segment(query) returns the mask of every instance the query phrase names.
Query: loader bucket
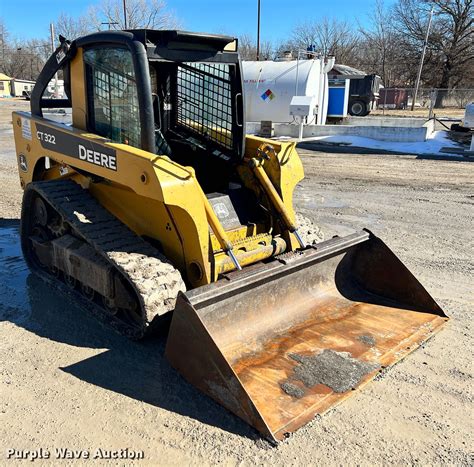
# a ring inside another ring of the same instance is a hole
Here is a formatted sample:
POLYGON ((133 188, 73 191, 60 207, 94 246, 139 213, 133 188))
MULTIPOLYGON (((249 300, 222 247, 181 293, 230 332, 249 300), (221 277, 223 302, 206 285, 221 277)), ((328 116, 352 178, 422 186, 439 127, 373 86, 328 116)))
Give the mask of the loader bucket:
POLYGON ((191 383, 261 432, 267 438, 277 441, 335 405, 371 379, 379 372, 398 361, 425 341, 448 320, 443 311, 418 281, 385 244, 367 230, 342 238, 337 237, 306 250, 281 256, 269 263, 250 266, 215 283, 180 295, 172 320, 166 351, 170 363, 191 383))

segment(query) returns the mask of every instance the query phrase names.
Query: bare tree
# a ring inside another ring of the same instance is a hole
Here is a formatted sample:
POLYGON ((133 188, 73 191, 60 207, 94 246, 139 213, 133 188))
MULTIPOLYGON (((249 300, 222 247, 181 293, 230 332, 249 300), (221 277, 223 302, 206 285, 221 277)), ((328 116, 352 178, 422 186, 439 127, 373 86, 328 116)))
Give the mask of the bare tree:
POLYGON ((239 37, 238 42, 238 49, 242 60, 256 60, 256 46, 254 41, 250 36, 245 34, 239 37))
POLYGON ((359 39, 357 33, 349 23, 335 19, 324 18, 319 21, 311 21, 297 25, 293 32, 291 39, 286 45, 287 47, 291 46, 292 49, 305 50, 312 45, 316 51, 323 55, 334 55, 338 63, 351 65, 357 62, 357 52, 359 39))
MULTIPOLYGON (((245 34, 239 37, 238 46, 240 56, 242 60, 257 60, 257 52, 256 41, 249 35, 245 34)), ((270 60, 274 57, 274 53, 272 45, 270 41, 263 41, 260 45, 260 60, 270 60)))
MULTIPOLYGON (((8 41, 8 34, 0 18, 0 57, 1 71, 14 78, 29 79, 35 80, 51 53, 51 49, 49 35, 44 38, 25 41, 8 41)), ((103 23, 108 22, 113 29, 124 29, 123 4, 122 0, 104 0, 97 6, 89 9, 83 16, 73 17, 65 13, 61 13, 55 23, 55 32, 62 35, 71 40, 89 33, 103 29, 103 23)), ((174 28, 178 26, 178 22, 172 12, 168 11, 164 2, 159 0, 127 0, 127 25, 128 29, 143 28, 174 28)))
POLYGON ((5 47, 5 59, 2 64, 2 71, 10 77, 19 79, 36 80, 37 77, 50 53, 50 48, 47 40, 32 39, 24 42, 14 41, 8 42, 5 47))
POLYGON ((65 13, 61 13, 55 23, 55 32, 58 36, 60 34, 70 40, 83 36, 100 29, 100 24, 98 24, 94 9, 89 9, 88 13, 83 16, 74 17, 65 13))
MULTIPOLYGON (((127 23, 126 28, 131 29, 141 28, 162 29, 170 28, 174 29, 179 27, 179 22, 173 12, 168 10, 165 2, 161 0, 127 0, 126 5, 127 23)), ((125 29, 123 9, 123 4, 122 0, 104 0, 95 8, 96 16, 111 24, 113 29, 125 29)))
POLYGON ((46 40, 37 39, 33 39, 25 41, 20 41, 15 39, 11 39, 8 31, 0 17, 0 72, 1 72, 13 78, 34 80, 37 76, 42 68, 45 61, 48 56, 48 53, 45 48, 47 44, 46 40))
POLYGON ((391 10, 385 5, 384 0, 376 0, 367 26, 359 26, 359 30, 362 36, 359 45, 359 66, 367 72, 380 75, 385 86, 402 85, 406 82, 407 77, 405 71, 406 68, 399 45, 399 32, 394 28, 392 20, 393 15, 391 10))
POLYGON ((474 84, 472 73, 474 58, 474 28, 473 23, 474 7, 471 0, 398 0, 395 6, 395 24, 401 34, 401 40, 400 47, 404 50, 408 61, 412 61, 414 56, 419 59, 424 38, 430 9, 434 7, 434 16, 428 46, 424 72, 422 76, 422 82, 431 86, 441 88, 457 87, 461 85, 470 86, 474 84))
MULTIPOLYGON (((83 16, 73 17, 65 13, 60 14, 55 24, 55 28, 57 33, 62 35, 69 39, 74 39, 102 29, 109 29, 120 30, 125 29, 125 23, 122 0, 103 0, 98 5, 90 7, 83 16)), ((126 0, 127 29, 147 28, 156 29, 171 28, 176 28, 179 24, 173 13, 167 10, 165 2, 160 0, 126 0)))

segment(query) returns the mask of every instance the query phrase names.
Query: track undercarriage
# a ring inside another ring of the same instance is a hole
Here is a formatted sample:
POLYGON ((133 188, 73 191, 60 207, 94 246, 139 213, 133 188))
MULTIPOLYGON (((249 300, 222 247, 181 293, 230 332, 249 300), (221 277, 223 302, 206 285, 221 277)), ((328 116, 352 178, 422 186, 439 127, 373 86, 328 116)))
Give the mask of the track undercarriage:
POLYGON ((37 182, 29 185, 24 196, 21 234, 23 251, 30 267, 38 274, 49 279, 51 283, 64 285, 84 302, 87 306, 123 334, 136 339, 142 337, 155 327, 161 316, 173 309, 178 291, 186 290, 180 274, 158 251, 135 234, 98 204, 90 195, 77 184, 71 181, 37 182))

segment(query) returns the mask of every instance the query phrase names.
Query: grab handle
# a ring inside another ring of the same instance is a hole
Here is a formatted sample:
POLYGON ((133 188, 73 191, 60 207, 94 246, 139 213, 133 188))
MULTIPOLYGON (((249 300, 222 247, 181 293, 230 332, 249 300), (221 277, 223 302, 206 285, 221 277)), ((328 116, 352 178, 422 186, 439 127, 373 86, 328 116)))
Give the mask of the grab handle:
POLYGON ((242 93, 237 93, 235 96, 235 110, 236 118, 235 122, 238 127, 242 127, 243 125, 242 117, 243 109, 243 98, 242 93))

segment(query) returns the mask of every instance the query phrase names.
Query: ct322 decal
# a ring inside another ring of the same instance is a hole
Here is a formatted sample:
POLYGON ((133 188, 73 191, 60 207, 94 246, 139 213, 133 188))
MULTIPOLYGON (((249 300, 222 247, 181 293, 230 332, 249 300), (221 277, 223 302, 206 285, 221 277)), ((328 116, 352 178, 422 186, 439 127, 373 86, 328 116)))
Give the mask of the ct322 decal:
POLYGON ((40 141, 44 141, 55 145, 56 143, 56 136, 50 133, 39 131, 37 129, 36 135, 37 133, 37 137, 40 141))
POLYGON ((81 160, 94 165, 115 171, 117 170, 117 157, 115 149, 100 145, 96 143, 77 136, 67 130, 63 131, 35 122, 36 128, 36 135, 43 148, 81 160))

